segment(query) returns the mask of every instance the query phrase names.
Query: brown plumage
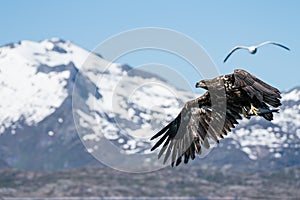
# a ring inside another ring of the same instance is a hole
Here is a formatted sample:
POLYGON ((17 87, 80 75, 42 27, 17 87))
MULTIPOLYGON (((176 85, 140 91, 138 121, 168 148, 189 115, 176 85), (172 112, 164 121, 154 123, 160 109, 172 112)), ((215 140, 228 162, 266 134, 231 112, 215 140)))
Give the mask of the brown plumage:
POLYGON ((217 142, 233 129, 238 124, 238 120, 243 116, 249 119, 254 115, 260 116, 271 122, 273 118, 273 112, 278 112, 278 109, 271 109, 270 107, 279 107, 281 104, 280 100, 281 96, 279 90, 271 86, 244 70, 238 69, 232 74, 217 77, 213 79, 199 81, 195 86, 209 90, 198 98, 188 101, 184 106, 178 116, 165 127, 152 137, 151 140, 161 137, 152 148, 152 151, 162 145, 158 158, 164 155, 164 164, 171 155, 171 165, 179 165, 184 157, 184 163, 188 163, 189 160, 195 158, 196 154, 201 154, 201 147, 209 148, 208 138, 217 142))

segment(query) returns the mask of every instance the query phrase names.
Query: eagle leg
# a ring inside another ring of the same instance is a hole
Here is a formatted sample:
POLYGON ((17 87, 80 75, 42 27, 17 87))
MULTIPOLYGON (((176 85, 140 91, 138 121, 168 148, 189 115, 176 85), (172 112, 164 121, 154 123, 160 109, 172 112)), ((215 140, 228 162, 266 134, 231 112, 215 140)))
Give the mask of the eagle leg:
POLYGON ((243 114, 245 118, 250 119, 250 116, 249 116, 247 111, 245 107, 242 107, 242 114, 243 114))
POLYGON ((258 111, 260 110, 257 108, 251 103, 250 114, 253 115, 257 115, 258 116, 259 115, 258 111))

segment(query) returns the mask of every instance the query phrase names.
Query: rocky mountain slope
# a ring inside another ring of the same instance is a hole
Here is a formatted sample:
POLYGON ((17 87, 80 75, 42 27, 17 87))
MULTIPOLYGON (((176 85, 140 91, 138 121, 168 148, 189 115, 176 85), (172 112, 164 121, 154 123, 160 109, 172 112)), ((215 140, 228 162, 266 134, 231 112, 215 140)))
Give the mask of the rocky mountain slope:
POLYGON ((202 169, 198 167, 185 166, 177 168, 168 168, 150 173, 136 174, 120 172, 106 167, 100 168, 84 168, 52 172, 33 172, 17 170, 0 170, 0 197, 9 197, 46 198, 52 198, 57 199, 75 197, 81 199, 138 199, 195 199, 294 199, 299 198, 300 194, 299 188, 300 184, 300 168, 288 168, 276 171, 271 171, 260 173, 253 172, 233 173, 216 169, 202 169))

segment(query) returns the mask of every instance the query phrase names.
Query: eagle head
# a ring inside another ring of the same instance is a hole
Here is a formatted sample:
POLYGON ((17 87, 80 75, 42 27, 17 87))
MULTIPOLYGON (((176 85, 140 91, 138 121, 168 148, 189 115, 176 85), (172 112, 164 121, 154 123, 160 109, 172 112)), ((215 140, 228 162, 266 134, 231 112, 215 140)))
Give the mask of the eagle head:
POLYGON ((200 80, 202 81, 197 82, 195 86, 197 88, 202 88, 207 90, 208 88, 207 84, 205 82, 207 81, 203 80, 200 80))

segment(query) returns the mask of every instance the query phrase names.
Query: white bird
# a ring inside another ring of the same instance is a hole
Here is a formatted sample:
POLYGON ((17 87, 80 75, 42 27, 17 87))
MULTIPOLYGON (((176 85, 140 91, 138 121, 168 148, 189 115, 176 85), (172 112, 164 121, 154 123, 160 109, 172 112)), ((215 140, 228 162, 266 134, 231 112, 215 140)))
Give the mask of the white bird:
POLYGON ((281 44, 275 42, 269 41, 265 41, 267 42, 264 42, 260 44, 252 46, 238 46, 234 47, 226 57, 223 62, 225 63, 229 57, 230 57, 232 53, 239 49, 246 49, 250 52, 248 53, 254 54, 256 53, 258 48, 265 45, 270 44, 276 45, 283 48, 287 50, 291 50, 289 48, 281 44))

